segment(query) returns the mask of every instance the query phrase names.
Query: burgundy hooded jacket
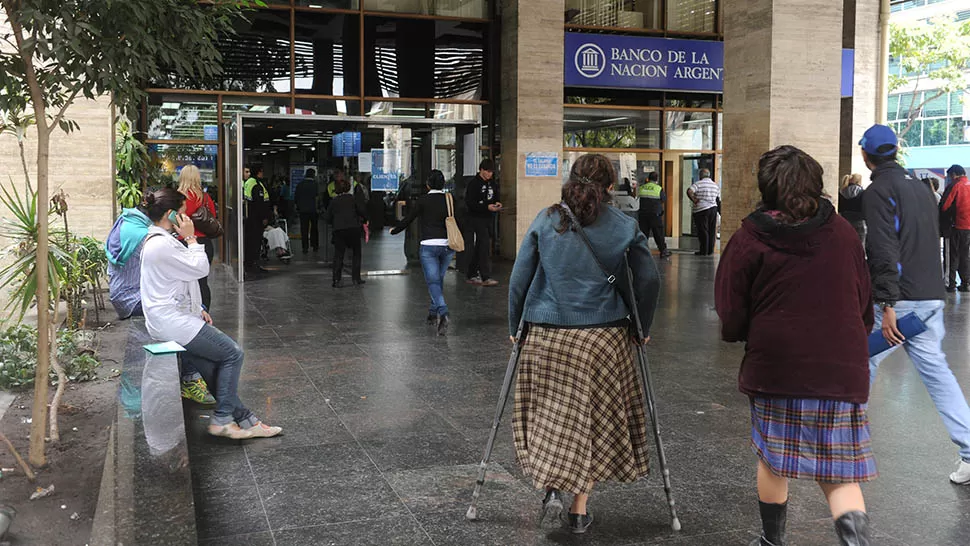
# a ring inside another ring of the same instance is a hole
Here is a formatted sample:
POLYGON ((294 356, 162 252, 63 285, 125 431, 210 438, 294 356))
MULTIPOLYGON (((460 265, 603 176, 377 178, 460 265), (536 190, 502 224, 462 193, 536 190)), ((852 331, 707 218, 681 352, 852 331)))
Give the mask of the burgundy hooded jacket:
POLYGON ((739 376, 740 391, 751 396, 823 399, 865 403, 869 396, 868 335, 874 323, 870 279, 861 243, 856 232, 848 222, 836 214, 831 203, 823 199, 814 218, 798 224, 784 224, 765 211, 756 211, 743 221, 741 229, 732 237, 721 258, 715 281, 716 309, 722 323, 722 339, 731 342, 747 342, 739 376))

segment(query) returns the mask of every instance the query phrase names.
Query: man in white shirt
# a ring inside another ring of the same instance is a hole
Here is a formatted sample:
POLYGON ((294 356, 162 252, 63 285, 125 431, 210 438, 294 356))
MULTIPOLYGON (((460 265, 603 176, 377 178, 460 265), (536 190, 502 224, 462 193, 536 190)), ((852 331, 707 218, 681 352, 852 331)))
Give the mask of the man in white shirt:
POLYGON ((716 235, 718 210, 718 202, 720 198, 720 188, 711 178, 710 170, 705 168, 699 171, 700 180, 694 183, 687 191, 687 195, 693 204, 693 217, 700 243, 700 250, 694 254, 701 256, 709 256, 713 254, 716 235))

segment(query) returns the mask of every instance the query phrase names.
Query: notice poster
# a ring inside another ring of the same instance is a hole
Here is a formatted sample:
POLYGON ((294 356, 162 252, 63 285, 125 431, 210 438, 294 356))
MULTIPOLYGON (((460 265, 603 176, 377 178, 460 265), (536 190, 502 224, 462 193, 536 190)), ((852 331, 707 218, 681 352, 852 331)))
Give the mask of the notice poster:
POLYGON ((542 152, 540 153, 530 153, 526 155, 525 162, 525 177, 557 177, 559 174, 559 154, 555 152, 546 153, 542 152))
POLYGON ((371 152, 371 169, 372 173, 371 186, 371 191, 398 192, 400 184, 400 150, 392 149, 373 149, 371 152))

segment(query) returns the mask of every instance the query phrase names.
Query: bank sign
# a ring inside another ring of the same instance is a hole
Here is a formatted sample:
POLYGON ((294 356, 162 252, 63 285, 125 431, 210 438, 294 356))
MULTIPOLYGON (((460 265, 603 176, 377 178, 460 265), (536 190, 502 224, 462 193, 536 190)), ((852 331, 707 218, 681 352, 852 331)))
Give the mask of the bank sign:
POLYGON ((724 59, 723 41, 690 40, 628 36, 602 35, 583 33, 566 33, 565 44, 565 86, 618 88, 625 89, 633 88, 723 93, 724 59))

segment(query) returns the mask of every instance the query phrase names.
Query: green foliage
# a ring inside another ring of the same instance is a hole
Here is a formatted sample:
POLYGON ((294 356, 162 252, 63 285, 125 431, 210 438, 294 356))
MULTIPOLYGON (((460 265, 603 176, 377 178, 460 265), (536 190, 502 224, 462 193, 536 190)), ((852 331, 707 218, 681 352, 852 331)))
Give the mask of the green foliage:
POLYGON ((147 148, 136 136, 132 130, 130 121, 122 120, 118 125, 115 154, 116 162, 116 191, 119 204, 124 208, 133 208, 142 202, 142 189, 150 159, 147 148))
MULTIPOLYGON (((37 332, 34 327, 22 324, 0 331, 0 389, 6 390, 33 386, 36 366, 37 332)), ((62 329, 58 334, 58 358, 64 367, 70 381, 81 382, 97 379, 97 368, 101 365, 91 349, 85 346, 89 334, 62 329)), ((50 377, 51 383, 56 383, 56 375, 51 369, 50 377)))
MULTIPOLYGON (((12 180, 9 185, 0 185, 0 203, 7 211, 0 230, 0 234, 11 242, 4 252, 12 261, 0 271, 0 288, 7 288, 11 290, 11 296, 6 309, 20 322, 36 296, 37 288, 37 273, 36 268, 38 235, 39 231, 37 193, 29 184, 22 195, 12 180)), ((53 242, 49 247, 49 257, 48 268, 51 293, 56 294, 60 280, 64 273, 63 264, 67 256, 62 247, 53 242)))
POLYGON ((968 89, 964 73, 970 66, 970 21, 958 22, 951 19, 938 19, 928 22, 921 21, 902 24, 893 23, 890 28, 890 54, 901 66, 903 75, 891 74, 889 78, 889 89, 890 93, 906 87, 922 91, 921 82, 933 82, 932 91, 924 93, 910 93, 911 100, 901 102, 898 106, 900 119, 905 119, 899 130, 900 137, 905 137, 927 104, 952 92, 968 89))
POLYGON ((100 285, 100 281, 107 273, 107 258, 101 242, 91 237, 78 238, 69 234, 66 255, 67 262, 63 264, 64 276, 61 280, 61 295, 67 303, 67 328, 75 329, 81 326, 86 295, 95 295, 100 285))
MULTIPOLYGON (((56 111, 68 105, 78 96, 91 98, 108 95, 127 117, 135 118, 146 93, 147 84, 171 73, 193 77, 207 78, 221 73, 222 57, 214 42, 220 34, 231 34, 235 22, 245 8, 264 5, 261 1, 239 0, 213 0, 203 3, 193 0, 2 0, 11 28, 23 28, 23 50, 33 59, 47 108, 56 111)), ((24 111, 29 94, 24 62, 20 56, 2 55, 0 59, 0 90, 0 111, 24 111)), ((67 119, 56 119, 57 125, 68 133, 77 125, 67 119)))

